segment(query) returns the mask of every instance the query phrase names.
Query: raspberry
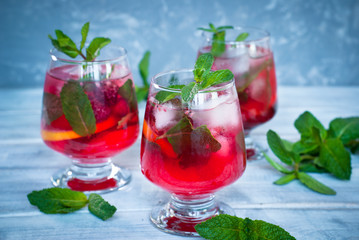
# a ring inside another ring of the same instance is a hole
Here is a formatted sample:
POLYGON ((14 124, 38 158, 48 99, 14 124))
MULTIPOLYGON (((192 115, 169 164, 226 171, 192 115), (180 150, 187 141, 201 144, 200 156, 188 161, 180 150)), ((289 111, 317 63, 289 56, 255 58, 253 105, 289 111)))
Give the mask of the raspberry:
POLYGON ((90 101, 96 120, 97 123, 105 120, 110 116, 111 110, 109 107, 95 100, 90 101))
POLYGON ((113 111, 116 116, 121 117, 122 117, 128 114, 130 110, 129 111, 129 107, 127 101, 123 99, 119 99, 117 104, 113 107, 113 111))
POLYGON ((102 82, 101 85, 106 103, 106 105, 111 106, 115 106, 119 99, 118 92, 119 87, 117 85, 110 82, 102 82))

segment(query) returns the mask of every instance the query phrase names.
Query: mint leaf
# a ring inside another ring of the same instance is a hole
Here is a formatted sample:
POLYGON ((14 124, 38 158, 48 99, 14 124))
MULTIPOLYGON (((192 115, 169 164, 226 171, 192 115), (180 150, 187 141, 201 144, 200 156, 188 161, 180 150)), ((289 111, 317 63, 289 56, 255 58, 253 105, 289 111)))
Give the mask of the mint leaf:
POLYGON ((286 168, 272 159, 265 153, 263 151, 263 154, 265 158, 274 168, 283 173, 288 174, 293 173, 293 171, 291 171, 286 168))
POLYGON ((299 180, 305 185, 309 188, 319 193, 325 194, 328 195, 335 195, 336 193, 334 190, 321 183, 307 174, 303 172, 299 172, 298 175, 299 180))
POLYGON ((76 58, 78 56, 79 52, 74 42, 66 35, 61 31, 59 30, 55 30, 55 31, 57 38, 58 39, 54 39, 51 35, 48 35, 54 47, 59 51, 64 53, 72 58, 76 58))
POLYGON ((307 111, 302 114, 296 119, 294 124, 296 128, 302 136, 311 138, 313 134, 313 127, 317 128, 319 131, 321 139, 325 139, 327 134, 327 132, 323 125, 309 112, 307 111))
POLYGON ((40 191, 34 191, 27 195, 29 202, 33 205, 38 207, 40 211, 48 214, 61 213, 68 213, 76 211, 84 207, 87 203, 87 198, 85 194, 81 192, 73 191, 69 189, 63 188, 47 188, 49 189, 44 189, 40 191))
POLYGON ((149 89, 150 88, 146 86, 140 87, 136 86, 135 89, 137 100, 137 102, 141 102, 143 100, 147 99, 149 89))
POLYGON ((343 143, 345 145, 349 144, 352 141, 359 140, 359 117, 351 117, 349 118, 337 118, 330 122, 329 127, 329 133, 332 137, 339 138, 343 143))
POLYGON ((275 181, 274 184, 281 185, 287 184, 293 180, 297 178, 296 177, 295 173, 291 173, 291 174, 286 175, 275 181))
POLYGON ((100 54, 100 50, 112 41, 108 38, 101 37, 97 37, 92 40, 89 46, 86 50, 86 61, 92 61, 100 54))
POLYGON ((239 34, 235 40, 236 41, 238 42, 246 40, 249 35, 249 34, 245 32, 240 34, 239 34))
POLYGON ((195 229, 200 236, 206 239, 215 240, 221 240, 225 239, 236 240, 259 239, 276 240, 280 239, 283 240, 296 240, 291 235, 282 228, 276 225, 260 220, 252 220, 248 218, 243 219, 237 217, 224 214, 221 214, 197 225, 196 224, 195 229))
POLYGON ((89 203, 88 208, 90 212, 104 221, 112 217, 116 211, 117 210, 115 206, 111 205, 100 196, 100 195, 92 193, 92 194, 89 195, 89 203))
POLYGON ((43 97, 43 112, 44 116, 43 117, 45 120, 47 124, 49 124, 63 115, 63 114, 60 97, 59 97, 56 95, 50 93, 44 92, 43 97))
POLYGON ((188 102, 192 101, 194 97, 198 92, 199 91, 199 87, 198 83, 192 82, 186 86, 182 88, 181 93, 182 99, 184 102, 188 102))
POLYGON ((149 71, 149 62, 151 53, 150 51, 146 51, 144 55, 139 64, 139 69, 140 73, 144 86, 149 86, 147 79, 148 79, 149 71))
POLYGON ((131 79, 128 79, 118 90, 118 94, 128 102, 129 106, 131 111, 135 111, 137 108, 137 100, 135 96, 135 91, 133 85, 133 83, 131 79))
MULTIPOLYGON (((156 94, 155 99, 161 104, 170 100, 176 97, 177 96, 181 95, 180 93, 168 91, 160 91, 156 94)), ((181 90, 187 85, 170 85, 168 88, 172 89, 181 90)))
POLYGON ((229 29, 233 29, 235 27, 231 26, 221 26, 216 29, 217 31, 229 29))
POLYGON ((221 144, 215 139, 205 124, 199 127, 194 129, 190 121, 186 115, 176 125, 171 128, 162 136, 157 138, 167 137, 175 152, 180 155, 185 153, 196 154, 203 156, 207 155, 209 153, 218 151, 221 147, 221 144))
POLYGON ((161 104, 170 100, 181 94, 179 93, 173 92, 161 91, 156 94, 155 99, 161 104))
POLYGON ((89 136, 96 131, 96 121, 94 113, 90 102, 88 98, 83 89, 77 81, 69 80, 63 87, 60 94, 62 107, 64 113, 66 118, 70 124, 73 130, 78 134, 82 136, 89 136))
POLYGON ((81 52, 86 42, 87 37, 89 30, 89 22, 88 22, 84 24, 81 30, 82 39, 81 42, 80 46, 80 50, 81 52))
POLYGON ((270 129, 267 133, 267 141, 269 146, 275 155, 283 162, 289 165, 293 164, 294 163, 300 162, 300 156, 294 152, 290 151, 287 150, 278 134, 271 130, 270 129))
POLYGON ((203 75, 208 72, 209 72, 214 62, 214 58, 210 53, 206 53, 199 56, 196 61, 193 72, 195 81, 199 83, 202 79, 202 75, 203 75))
POLYGON ((225 52, 226 47, 225 40, 225 31, 218 31, 220 32, 215 32, 213 35, 212 44, 211 53, 215 56, 219 56, 224 52, 225 52))
POLYGON ((200 87, 202 89, 204 89, 215 85, 229 81, 233 79, 234 77, 233 73, 230 70, 226 69, 224 70, 219 70, 206 74, 203 81, 201 82, 200 87))
POLYGON ((343 144, 339 139, 335 139, 331 138, 325 140, 321 146, 320 150, 319 159, 319 163, 331 173, 338 178, 341 179, 349 180, 351 175, 351 163, 350 154, 345 148, 343 144))

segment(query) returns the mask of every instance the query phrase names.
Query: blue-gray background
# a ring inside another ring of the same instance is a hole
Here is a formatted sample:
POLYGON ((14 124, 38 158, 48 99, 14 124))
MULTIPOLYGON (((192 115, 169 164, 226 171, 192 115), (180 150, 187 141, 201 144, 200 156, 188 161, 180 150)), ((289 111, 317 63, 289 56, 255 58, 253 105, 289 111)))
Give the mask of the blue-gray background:
POLYGON ((353 0, 230 0, 119 0, 0 0, 0 88, 42 87, 49 59, 48 52, 52 45, 46 35, 53 34, 55 29, 61 29, 76 41, 80 42, 80 29, 85 22, 90 21, 90 39, 96 36, 111 37, 113 44, 125 47, 128 51, 129 59, 136 83, 141 84, 137 66, 146 49, 151 51, 150 75, 166 70, 193 66, 200 41, 200 34, 196 28, 212 22, 216 25, 237 25, 254 26, 268 30, 272 36, 271 42, 275 57, 277 76, 279 85, 359 85, 359 1, 353 0))

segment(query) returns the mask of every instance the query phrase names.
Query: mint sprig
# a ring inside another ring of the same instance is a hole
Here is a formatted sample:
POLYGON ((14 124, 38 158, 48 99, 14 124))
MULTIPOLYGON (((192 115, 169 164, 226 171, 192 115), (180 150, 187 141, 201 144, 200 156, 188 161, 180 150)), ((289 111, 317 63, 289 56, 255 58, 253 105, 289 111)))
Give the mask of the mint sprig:
POLYGON ((278 163, 265 154, 264 155, 267 161, 276 169, 285 175, 273 183, 280 185, 284 185, 296 179, 300 180, 307 187, 317 192, 328 195, 336 195, 334 190, 316 180, 307 174, 309 172, 321 173, 326 172, 331 174, 337 178, 343 180, 349 180, 351 175, 351 159, 350 152, 346 149, 358 148, 359 144, 359 117, 341 118, 337 118, 331 121, 327 130, 310 112, 306 111, 297 118, 294 124, 296 128, 301 135, 300 140, 296 142, 290 142, 279 137, 278 134, 271 130, 267 131, 267 142, 272 151, 278 158, 282 162, 287 165, 287 167, 278 163))
POLYGON ((106 220, 114 215, 117 209, 104 200, 100 195, 96 194, 90 194, 88 199, 84 193, 65 188, 49 188, 38 191, 34 191, 28 194, 27 197, 30 203, 38 208, 42 212, 48 214, 55 214, 59 213, 64 214, 74 212, 84 207, 88 204, 88 208, 91 213, 101 219, 106 220))
POLYGON ((94 38, 90 43, 86 51, 86 56, 82 51, 85 45, 89 31, 90 23, 88 22, 83 25, 81 30, 81 34, 82 38, 78 49, 76 45, 72 39, 65 34, 60 30, 55 30, 55 32, 57 39, 53 38, 50 34, 48 35, 53 45, 58 51, 62 52, 72 58, 76 58, 79 54, 85 61, 89 62, 94 61, 96 57, 100 55, 100 50, 111 42, 110 38, 98 37, 94 38))
POLYGON ((149 66, 151 53, 150 51, 146 51, 138 66, 140 74, 142 80, 143 86, 141 87, 136 86, 136 91, 137 101, 140 102, 147 99, 149 88, 148 78, 149 72, 149 66))
MULTIPOLYGON (((212 40, 212 44, 211 53, 216 57, 221 55, 225 52, 226 48, 225 39, 226 34, 225 30, 228 29, 232 29, 235 27, 231 26, 221 26, 216 28, 212 23, 209 23, 209 28, 198 28, 198 30, 207 31, 207 32, 211 32, 213 33, 212 40)), ((248 33, 244 32, 245 33, 241 33, 236 37, 235 41, 239 42, 240 41, 245 41, 249 35, 248 33)))
MULTIPOLYGON (((214 71, 210 71, 215 59, 211 53, 207 53, 199 56, 195 64, 193 72, 194 77, 194 81, 186 85, 172 85, 168 87, 174 89, 181 90, 181 94, 182 101, 186 103, 191 102, 196 94, 201 90, 203 90, 215 85, 223 83, 232 80, 234 76, 232 72, 227 69, 214 71)), ((180 94, 168 91, 159 91, 155 97, 159 102, 159 103, 163 103, 172 99, 180 94)))
POLYGON ((195 226, 195 229, 200 236, 206 239, 213 240, 221 240, 225 239, 238 240, 256 239, 279 240, 277 239, 286 240, 295 240, 295 238, 282 228, 276 225, 260 220, 252 220, 248 218, 241 218, 229 215, 224 214, 220 214, 195 226))

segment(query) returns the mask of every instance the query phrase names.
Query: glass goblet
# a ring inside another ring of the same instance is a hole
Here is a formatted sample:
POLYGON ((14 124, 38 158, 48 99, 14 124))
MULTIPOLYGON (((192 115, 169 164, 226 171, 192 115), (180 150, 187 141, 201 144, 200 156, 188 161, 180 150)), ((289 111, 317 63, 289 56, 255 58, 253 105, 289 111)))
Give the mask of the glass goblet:
POLYGON ((252 129, 270 120, 275 114, 277 107, 277 88, 274 59, 270 44, 270 34, 263 30, 255 28, 243 27, 235 27, 232 29, 226 29, 225 41, 214 40, 210 32, 202 31, 203 40, 198 52, 198 56, 205 53, 212 52, 215 59, 212 70, 225 69, 230 69, 234 74, 236 87, 240 104, 241 111, 245 134, 245 139, 247 155, 247 159, 257 159, 261 158, 263 149, 250 138, 250 133, 252 129), (248 38, 243 41, 236 41, 236 38, 242 33, 249 33, 248 38), (218 46, 224 46, 220 52, 218 46))
POLYGON ((246 163, 243 126, 242 124, 239 103, 235 87, 234 80, 199 91, 190 102, 186 103, 181 99, 181 91, 177 86, 186 85, 194 81, 192 70, 182 70, 157 74, 152 78, 145 113, 141 146, 141 170, 147 179, 170 193, 171 197, 169 202, 152 210, 150 219, 157 227, 166 232, 182 235, 197 235, 193 226, 221 213, 234 214, 233 210, 226 204, 216 201, 214 193, 220 189, 233 183, 241 176, 245 169, 246 163), (157 100, 159 95, 168 95, 177 96, 166 102, 157 100))
POLYGON ((60 187, 66 187, 74 190, 88 192, 108 192, 123 187, 131 181, 131 174, 127 169, 121 168, 112 163, 111 158, 133 144, 138 137, 139 131, 137 102, 135 96, 133 79, 127 58, 127 53, 124 48, 106 47, 101 52, 101 56, 90 62, 77 59, 71 59, 55 49, 50 50, 51 60, 46 74, 43 92, 43 99, 41 123, 41 135, 43 140, 48 147, 72 159, 72 164, 68 169, 59 171, 51 178, 53 185, 60 187))

